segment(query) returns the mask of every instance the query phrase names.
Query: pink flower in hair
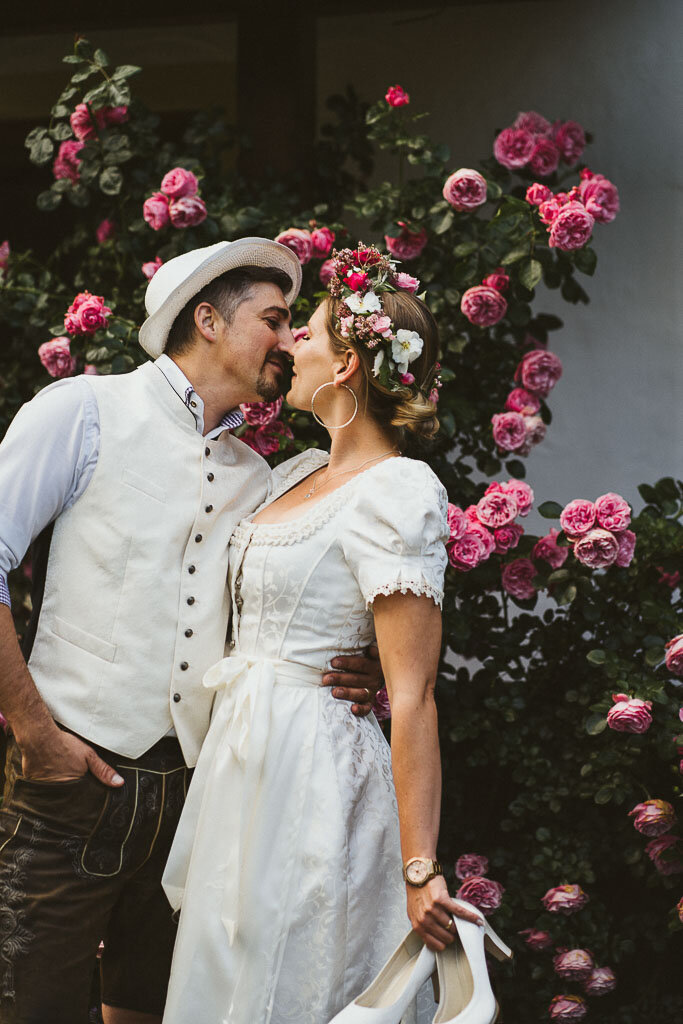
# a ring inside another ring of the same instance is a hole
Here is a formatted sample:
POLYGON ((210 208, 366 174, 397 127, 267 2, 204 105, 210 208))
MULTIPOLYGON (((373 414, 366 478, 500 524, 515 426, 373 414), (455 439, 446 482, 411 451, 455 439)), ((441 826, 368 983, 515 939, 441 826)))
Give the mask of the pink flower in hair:
POLYGON ((419 280, 404 272, 399 272, 396 276, 396 284, 401 289, 412 293, 416 293, 420 284, 419 280))

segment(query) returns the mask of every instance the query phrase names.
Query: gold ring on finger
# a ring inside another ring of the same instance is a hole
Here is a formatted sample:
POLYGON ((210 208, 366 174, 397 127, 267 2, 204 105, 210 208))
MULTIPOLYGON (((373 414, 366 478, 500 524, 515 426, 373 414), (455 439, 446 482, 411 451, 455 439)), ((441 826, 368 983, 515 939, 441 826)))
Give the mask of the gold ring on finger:
POLYGON ((450 918, 448 923, 446 926, 446 930, 450 931, 452 930, 454 926, 454 922, 452 918, 450 918))
POLYGON ((367 700, 370 700, 371 696, 371 692, 369 688, 365 687, 367 688, 364 688, 364 691, 367 695, 367 700))

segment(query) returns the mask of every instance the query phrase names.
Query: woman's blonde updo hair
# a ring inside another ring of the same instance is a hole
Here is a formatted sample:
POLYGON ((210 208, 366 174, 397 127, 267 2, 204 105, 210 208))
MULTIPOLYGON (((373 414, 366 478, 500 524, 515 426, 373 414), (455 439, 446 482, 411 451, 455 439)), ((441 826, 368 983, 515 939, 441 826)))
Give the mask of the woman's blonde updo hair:
POLYGON ((422 354, 408 366, 419 390, 416 395, 414 387, 392 391, 384 387, 372 373, 376 351, 353 338, 342 338, 337 312, 341 301, 330 296, 324 301, 326 306, 326 325, 333 351, 338 354, 350 349, 358 355, 361 369, 361 388, 358 396, 361 407, 378 420, 398 429, 403 437, 408 435, 427 440, 436 434, 439 427, 435 404, 429 398, 439 356, 439 341, 437 324, 431 312, 423 301, 408 291, 382 292, 383 312, 391 319, 394 331, 404 329, 417 332, 424 342, 422 354))

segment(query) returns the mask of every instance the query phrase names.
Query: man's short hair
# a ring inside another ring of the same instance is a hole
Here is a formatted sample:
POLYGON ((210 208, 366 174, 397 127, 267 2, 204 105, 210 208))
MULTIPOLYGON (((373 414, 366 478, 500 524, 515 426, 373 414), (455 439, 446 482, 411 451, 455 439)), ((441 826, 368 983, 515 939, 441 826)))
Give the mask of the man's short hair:
POLYGON ((253 285, 257 283, 271 283, 277 285, 286 294, 293 286, 293 282, 283 270, 273 267, 254 267, 248 266, 230 270, 214 279, 191 298, 175 319, 169 331, 164 351, 170 356, 184 354, 192 345, 195 328, 194 314, 198 305, 205 302, 213 306, 220 314, 228 326, 232 323, 239 305, 250 297, 253 285))

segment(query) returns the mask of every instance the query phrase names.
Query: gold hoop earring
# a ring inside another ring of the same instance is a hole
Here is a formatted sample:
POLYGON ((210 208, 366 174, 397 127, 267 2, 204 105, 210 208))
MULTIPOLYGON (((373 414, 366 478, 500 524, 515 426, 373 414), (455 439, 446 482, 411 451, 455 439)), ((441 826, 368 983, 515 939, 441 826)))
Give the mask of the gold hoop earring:
POLYGON ((354 400, 355 406, 352 416, 344 423, 337 426, 332 426, 325 423, 316 413, 314 407, 314 401, 319 392, 328 386, 334 386, 334 382, 330 381, 324 383, 317 388, 313 394, 311 400, 311 412, 315 420, 327 430, 332 430, 341 429, 348 426, 356 417, 358 410, 358 400, 353 390, 343 383, 340 385, 350 392, 354 400))

